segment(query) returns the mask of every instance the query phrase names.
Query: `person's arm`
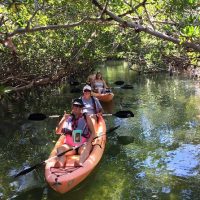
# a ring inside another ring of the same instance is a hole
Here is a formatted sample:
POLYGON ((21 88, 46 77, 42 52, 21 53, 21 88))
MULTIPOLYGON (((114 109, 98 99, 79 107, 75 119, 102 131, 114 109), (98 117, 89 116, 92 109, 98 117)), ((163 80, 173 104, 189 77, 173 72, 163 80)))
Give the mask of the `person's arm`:
POLYGON ((95 84, 94 86, 95 81, 94 79, 91 83, 91 87, 93 91, 95 88, 95 84))
POLYGON ((89 75, 87 79, 87 83, 89 83, 92 88, 93 83, 95 78, 94 75, 89 75))
POLYGON ((98 113, 95 113, 98 115, 96 116, 101 115, 102 115, 103 111, 103 108, 100 102, 96 97, 95 99, 98 113))
POLYGON ((65 122, 69 115, 68 113, 67 115, 65 110, 64 113, 64 114, 57 127, 56 128, 56 134, 61 134, 62 132, 63 123, 65 122))
POLYGON ((106 83, 105 80, 102 80, 104 85, 105 90, 107 88, 109 88, 106 83))
POLYGON ((90 116, 86 115, 87 124, 91 134, 90 139, 89 137, 88 142, 92 142, 94 137, 96 137, 96 135, 94 127, 91 119, 90 116))

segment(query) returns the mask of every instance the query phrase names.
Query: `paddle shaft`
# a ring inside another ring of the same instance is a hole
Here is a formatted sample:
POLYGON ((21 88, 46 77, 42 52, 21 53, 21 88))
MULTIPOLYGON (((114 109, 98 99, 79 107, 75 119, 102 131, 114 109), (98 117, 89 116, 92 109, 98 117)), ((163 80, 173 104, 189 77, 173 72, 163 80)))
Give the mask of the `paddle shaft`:
MULTIPOLYGON (((88 83, 87 82, 83 83, 85 82, 74 81, 76 80, 72 81, 70 81, 69 84, 72 85, 81 85, 79 84, 83 85, 88 83)), ((115 81, 114 84, 119 85, 123 85, 125 82, 121 80, 117 80, 119 81, 115 81)))
POLYGON ((106 116, 113 116, 115 114, 106 113, 108 114, 103 114, 101 115, 105 117, 106 116))
MULTIPOLYGON (((80 147, 86 143, 84 143, 76 147, 73 147, 63 152, 62 152, 55 156, 51 157, 48 159, 31 167, 24 170, 23 170, 14 176, 15 178, 19 176, 24 175, 32 171, 37 168, 41 167, 44 163, 45 164, 51 160, 56 158, 59 157, 63 156, 64 154, 68 152, 76 149, 80 147)), ((97 138, 102 136, 106 134, 107 133, 111 132, 117 129, 118 127, 119 129, 119 125, 115 127, 113 127, 107 130, 105 134, 102 134, 92 139, 95 140, 97 138)))
POLYGON ((104 116, 115 116, 119 118, 125 118, 134 117, 134 114, 130 111, 119 111, 114 114, 109 114, 111 113, 105 114, 101 114, 104 116))
POLYGON ((34 170, 35 169, 40 167, 44 164, 45 164, 51 160, 56 158, 59 157, 63 156, 64 154, 68 152, 76 149, 80 147, 86 143, 84 143, 78 146, 74 147, 73 147, 63 152, 62 152, 55 156, 51 157, 48 159, 31 167, 24 170, 23 170, 14 176, 15 178, 19 176, 24 175, 34 170))
MULTIPOLYGON (((40 121, 46 119, 47 117, 52 118, 57 118, 61 116, 59 115, 54 115, 48 116, 44 114, 40 113, 32 113, 34 114, 29 114, 31 115, 27 118, 30 120, 40 121)), ((121 118, 125 118, 132 117, 135 115, 130 111, 119 111, 114 114, 104 114, 101 116, 115 116, 121 118)))

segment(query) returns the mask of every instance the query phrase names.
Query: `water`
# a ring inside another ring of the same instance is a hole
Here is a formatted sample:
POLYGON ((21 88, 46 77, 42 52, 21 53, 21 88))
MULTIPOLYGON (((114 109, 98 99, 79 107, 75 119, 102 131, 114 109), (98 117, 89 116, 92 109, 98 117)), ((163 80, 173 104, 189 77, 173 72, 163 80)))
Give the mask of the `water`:
POLYGON ((108 128, 121 125, 116 131, 109 134, 105 153, 100 163, 91 175, 73 190, 66 194, 62 195, 56 193, 49 188, 44 179, 44 174, 43 167, 24 176, 14 179, 11 176, 26 167, 28 167, 47 159, 50 152, 58 138, 55 134, 54 130, 59 119, 47 119, 40 122, 28 121, 27 117, 30 113, 39 112, 49 115, 58 114, 62 114, 64 110, 69 111, 71 99, 80 95, 69 93, 70 89, 67 84, 59 85, 54 88, 40 89, 40 91, 34 91, 21 102, 11 101, 7 98, 1 106, 0 143, 1 152, 0 157, 2 161, 0 167, 0 199, 34 200, 43 199, 53 200, 60 199, 66 200, 85 199, 83 200, 110 199, 116 200, 149 199, 199 199, 200 191, 199 193, 200 177, 199 169, 200 149, 200 130, 199 126, 200 120, 200 88, 198 82, 193 80, 189 80, 183 76, 175 76, 171 77, 167 74, 159 74, 140 76, 135 72, 128 70, 126 63, 122 62, 109 62, 98 67, 104 75, 105 79, 109 81, 110 86, 115 87, 114 82, 117 80, 125 80, 127 84, 131 84, 135 88, 127 90, 116 88, 112 90, 115 94, 113 102, 103 105, 106 113, 114 113, 120 110, 130 110, 135 114, 134 118, 121 119, 114 117, 106 117, 106 123, 108 128))

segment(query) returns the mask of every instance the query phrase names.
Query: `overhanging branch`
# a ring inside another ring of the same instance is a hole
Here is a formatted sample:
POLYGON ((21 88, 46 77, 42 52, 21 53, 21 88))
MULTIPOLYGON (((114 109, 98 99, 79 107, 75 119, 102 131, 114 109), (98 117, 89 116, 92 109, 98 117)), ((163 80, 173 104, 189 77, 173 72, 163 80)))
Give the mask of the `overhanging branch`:
POLYGON ((31 28, 27 29, 28 28, 21 28, 17 29, 11 33, 8 33, 7 35, 8 37, 12 37, 17 34, 22 34, 35 32, 40 31, 54 30, 63 28, 64 29, 72 28, 83 24, 88 20, 90 19, 88 18, 84 18, 80 21, 75 23, 69 24, 57 25, 53 25, 43 26, 31 28))
MULTIPOLYGON (((196 51, 199 52, 200 52, 200 45, 198 44, 193 43, 186 41, 181 43, 181 41, 177 38, 172 37, 158 31, 156 31, 152 29, 149 27, 145 27, 136 22, 129 22, 124 20, 124 19, 117 15, 107 9, 104 12, 109 16, 115 21, 122 25, 126 24, 126 27, 133 28, 138 31, 142 31, 149 34, 159 38, 165 40, 169 41, 187 48, 191 48, 196 51)), ((96 0, 92 0, 92 3, 101 10, 103 9, 102 5, 96 0)))

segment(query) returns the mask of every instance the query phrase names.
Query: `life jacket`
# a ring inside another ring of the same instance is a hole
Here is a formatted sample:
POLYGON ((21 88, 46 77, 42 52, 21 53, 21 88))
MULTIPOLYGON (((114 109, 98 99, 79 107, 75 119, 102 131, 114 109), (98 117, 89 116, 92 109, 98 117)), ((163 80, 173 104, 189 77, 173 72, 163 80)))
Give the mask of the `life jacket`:
POLYGON ((69 123, 69 126, 67 127, 62 128, 62 133, 72 135, 73 130, 76 130, 77 129, 79 125, 83 125, 78 123, 82 123, 84 122, 83 126, 79 128, 83 129, 81 130, 83 131, 82 134, 83 137, 88 138, 90 137, 90 132, 87 124, 86 115, 84 114, 80 115, 79 118, 76 119, 74 115, 72 113, 71 116, 67 119, 66 123, 69 123), (71 124, 71 128, 70 126, 71 124))

